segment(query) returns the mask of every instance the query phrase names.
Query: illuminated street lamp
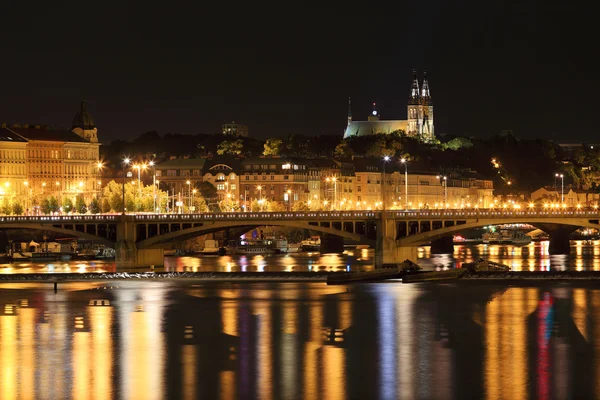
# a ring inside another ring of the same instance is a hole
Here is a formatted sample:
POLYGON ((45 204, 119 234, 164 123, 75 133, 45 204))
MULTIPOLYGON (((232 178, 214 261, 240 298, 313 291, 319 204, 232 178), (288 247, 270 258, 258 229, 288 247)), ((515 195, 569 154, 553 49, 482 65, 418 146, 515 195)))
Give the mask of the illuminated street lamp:
POLYGON ((29 182, 25 180, 24 185, 26 189, 26 210, 28 210, 29 198, 30 195, 29 190, 29 186, 28 188, 29 182))
POLYGON ((386 173, 385 166, 386 168, 386 163, 390 161, 392 159, 388 156, 384 156, 383 159, 383 166, 382 185, 382 210, 385 211, 385 189, 386 173))
POLYGON ((96 186, 97 192, 96 197, 98 198, 100 194, 101 186, 101 182, 99 178, 101 175, 103 167, 103 163, 99 161, 98 161, 96 165, 97 169, 97 188, 96 186))
POLYGON ((400 161, 405 167, 405 210, 408 210, 408 183, 407 164, 407 160, 406 158, 402 158, 400 161))
POLYGON ((156 205, 157 201, 156 194, 156 181, 155 164, 153 160, 150 160, 148 164, 151 168, 152 166, 153 180, 153 212, 156 213, 156 205))
POLYGON ((188 186, 188 213, 191 212, 191 181, 189 180, 187 180, 186 183, 188 186))
POLYGON ((261 213, 263 211, 262 204, 262 186, 260 185, 258 185, 257 188, 259 191, 259 199, 260 209, 261 213))
POLYGON ((444 187, 444 193, 445 191, 444 200, 444 208, 448 207, 447 206, 447 177, 445 176, 439 176, 438 174, 437 179, 441 180, 440 181, 440 182, 444 187))
POLYGON ((130 159, 126 157, 123 161, 122 166, 122 173, 123 171, 122 180, 122 196, 123 208, 122 212, 124 215, 126 211, 125 202, 125 180, 126 178, 125 169, 130 163, 130 159))
POLYGON ((561 180, 561 203, 564 203, 564 174, 560 174, 556 173, 555 176, 557 178, 559 177, 561 180))
POLYGON ((291 211, 292 209, 291 202, 292 190, 290 189, 287 190, 288 204, 288 210, 291 211))

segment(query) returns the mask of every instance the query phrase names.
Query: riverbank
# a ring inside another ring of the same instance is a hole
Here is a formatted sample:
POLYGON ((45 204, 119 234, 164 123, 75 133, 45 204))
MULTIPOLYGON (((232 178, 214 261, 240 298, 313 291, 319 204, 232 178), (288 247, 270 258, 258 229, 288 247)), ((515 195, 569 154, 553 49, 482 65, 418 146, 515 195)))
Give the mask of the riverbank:
POLYGON ((117 272, 113 273, 80 273, 26 274, 8 274, 0 275, 0 283, 31 282, 46 282, 50 283, 59 282, 72 282, 116 280, 192 280, 236 282, 326 282, 330 272, 117 272))

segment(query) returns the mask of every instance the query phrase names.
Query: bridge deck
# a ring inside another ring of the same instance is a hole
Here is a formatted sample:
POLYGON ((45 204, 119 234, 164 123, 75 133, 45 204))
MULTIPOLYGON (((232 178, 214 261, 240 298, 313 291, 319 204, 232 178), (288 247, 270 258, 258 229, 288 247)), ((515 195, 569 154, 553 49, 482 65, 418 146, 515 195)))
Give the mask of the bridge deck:
MULTIPOLYGON (((300 220, 373 220, 381 218, 383 211, 321 211, 317 212, 248 212, 181 214, 125 214, 126 220, 137 222, 173 222, 230 221, 300 220)), ((521 218, 525 217, 533 219, 540 218, 600 218, 600 210, 582 210, 572 209, 547 211, 543 210, 452 210, 431 210, 385 211, 385 218, 398 220, 417 219, 458 219, 463 218, 476 219, 480 218, 497 219, 521 218)), ((105 214, 85 215, 25 216, 0 216, 0 223, 44 223, 48 224, 57 223, 63 224, 74 223, 115 223, 123 220, 123 214, 105 214)))

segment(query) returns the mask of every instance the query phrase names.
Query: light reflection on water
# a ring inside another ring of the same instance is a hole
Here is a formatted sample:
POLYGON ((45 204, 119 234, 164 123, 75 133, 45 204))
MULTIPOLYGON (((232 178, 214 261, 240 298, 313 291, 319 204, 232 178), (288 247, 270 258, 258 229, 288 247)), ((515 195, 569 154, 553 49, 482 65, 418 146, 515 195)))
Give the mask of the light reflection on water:
POLYGON ((407 398, 599 398, 600 392, 600 322, 600 290, 586 283, 550 283, 511 287, 495 285, 404 284, 398 283, 329 286, 319 283, 210 284, 152 282, 120 282, 112 288, 93 283, 64 284, 56 295, 48 285, 0 285, 0 398, 147 398, 308 398, 407 398))
MULTIPOLYGON (((464 263, 482 258, 508 265, 515 271, 542 271, 557 270, 600 271, 600 241, 571 241, 571 255, 549 255, 548 242, 545 241, 522 246, 504 245, 467 244, 455 245, 453 254, 430 254, 430 246, 423 246, 418 249, 419 264, 426 269, 443 269, 459 267, 464 263)), ((374 269, 374 250, 370 249, 346 250, 343 254, 295 253, 284 255, 246 255, 165 257, 165 268, 156 268, 155 271, 198 272, 299 272, 322 271, 338 272, 349 271, 368 271, 374 269)), ((116 262, 98 260, 96 261, 20 262, 0 264, 0 274, 21 273, 108 272, 117 272, 116 262)), ((150 268, 136 268, 135 271, 146 271, 150 268)))
POLYGON ((567 255, 550 255, 548 249, 549 241, 535 242, 520 246, 516 245, 460 244, 454 244, 454 254, 431 254, 428 246, 419 247, 419 265, 429 269, 440 269, 461 267, 463 263, 472 262, 480 258, 504 264, 510 266, 513 271, 546 271, 555 270, 600 271, 600 241, 571 241, 571 253, 567 255))

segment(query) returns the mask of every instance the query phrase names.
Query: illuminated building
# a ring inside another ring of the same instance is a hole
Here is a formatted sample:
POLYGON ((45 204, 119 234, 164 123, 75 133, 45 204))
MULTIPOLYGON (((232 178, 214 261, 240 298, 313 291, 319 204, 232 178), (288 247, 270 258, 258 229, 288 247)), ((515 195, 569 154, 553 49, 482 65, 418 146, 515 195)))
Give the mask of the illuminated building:
POLYGON ((222 133, 225 135, 229 135, 247 137, 248 135, 248 126, 241 124, 235 123, 235 121, 230 122, 232 123, 227 123, 222 125, 222 133))
POLYGON ((74 202, 76 195, 82 194, 87 204, 96 193, 96 180, 99 156, 99 146, 96 127, 91 116, 86 109, 85 103, 82 101, 80 110, 75 116, 71 129, 57 129, 42 125, 16 124, 11 126, 1 125, 0 133, 0 196, 8 197, 10 201, 19 201, 23 206, 36 198, 40 199, 53 195, 58 198, 70 197, 74 202))
POLYGON ((434 122, 433 105, 427 77, 425 72, 420 86, 416 71, 413 71, 413 80, 407 107, 407 120, 381 120, 375 103, 373 103, 373 110, 366 121, 354 121, 352 117, 351 104, 349 100, 348 124, 344 134, 344 138, 374 134, 387 134, 398 131, 403 131, 409 136, 417 136, 424 140, 430 140, 435 138, 434 129, 434 122))

